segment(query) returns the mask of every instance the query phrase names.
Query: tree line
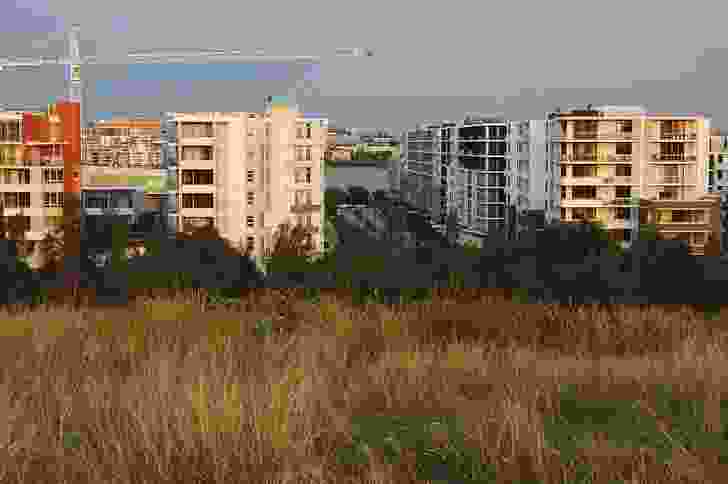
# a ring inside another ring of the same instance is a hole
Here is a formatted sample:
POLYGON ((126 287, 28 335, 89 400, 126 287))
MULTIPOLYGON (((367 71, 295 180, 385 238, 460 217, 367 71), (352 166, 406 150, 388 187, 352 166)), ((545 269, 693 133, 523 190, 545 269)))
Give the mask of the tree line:
MULTIPOLYGON (((128 245, 128 225, 110 220, 107 240, 95 240, 90 236, 81 237, 82 261, 79 288, 94 294, 94 304, 127 304, 130 298, 191 290, 203 290, 216 297, 239 298, 250 291, 263 288, 301 289, 312 295, 326 289, 347 290, 361 301, 401 302, 431 297, 438 292, 496 288, 523 302, 574 304, 596 303, 601 304, 720 304, 723 287, 728 287, 728 267, 712 256, 692 257, 683 241, 661 240, 649 226, 627 251, 608 239, 603 228, 592 224, 549 226, 544 231, 524 233, 518 241, 494 234, 480 247, 439 244, 406 249, 370 239, 364 231, 350 225, 335 213, 337 203, 373 203, 387 195, 383 192, 365 195, 361 187, 347 190, 327 189, 324 237, 329 243, 322 253, 314 245, 315 230, 308 226, 279 225, 271 253, 260 265, 247 252, 234 247, 211 226, 171 238, 160 232, 152 232, 144 239, 145 254, 129 259, 124 256, 128 245), (88 256, 99 246, 109 246, 113 247, 111 264, 98 268, 88 256)), ((3 286, 0 290, 0 304, 42 305, 67 288, 67 275, 63 266, 64 236, 62 227, 50 233, 41 244, 44 262, 40 269, 31 269, 23 259, 23 217, 0 218, 0 262, 3 286)))

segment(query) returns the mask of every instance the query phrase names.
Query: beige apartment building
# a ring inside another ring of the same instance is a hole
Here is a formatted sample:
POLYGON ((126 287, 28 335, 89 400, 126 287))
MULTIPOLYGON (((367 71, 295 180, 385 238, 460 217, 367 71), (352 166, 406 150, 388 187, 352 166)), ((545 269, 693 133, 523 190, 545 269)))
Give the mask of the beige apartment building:
POLYGON ((176 135, 177 179, 176 224, 182 230, 211 224, 217 227, 222 236, 240 248, 251 247, 253 256, 260 260, 261 256, 268 254, 273 246, 275 232, 279 225, 285 222, 312 226, 319 231, 314 241, 320 252, 322 246, 323 190, 322 167, 328 132, 326 118, 308 118, 295 110, 277 107, 263 113, 237 112, 169 113, 176 135))
MULTIPOLYGON (((548 117, 559 122, 559 128, 551 140, 559 149, 551 149, 552 153, 559 153, 561 192, 561 222, 572 222, 585 220, 603 222, 612 239, 629 244, 639 226, 633 202, 640 199, 655 202, 695 202, 695 210, 707 210, 704 216, 676 217, 682 222, 669 224, 669 231, 663 233, 664 237, 686 239, 698 253, 706 242, 713 212, 701 202, 707 194, 705 180, 710 120, 701 114, 682 115, 658 113, 649 113, 641 107, 625 107, 607 106, 593 109, 589 106, 585 109, 554 113, 548 117)), ((682 203, 680 210, 690 209, 682 203)))
POLYGON ((63 178, 63 148, 66 143, 63 138, 60 119, 52 110, 48 113, 0 112, 0 201, 3 206, 5 217, 20 215, 24 217, 25 237, 30 243, 29 250, 38 241, 44 237, 48 228, 62 225, 64 191, 63 178))

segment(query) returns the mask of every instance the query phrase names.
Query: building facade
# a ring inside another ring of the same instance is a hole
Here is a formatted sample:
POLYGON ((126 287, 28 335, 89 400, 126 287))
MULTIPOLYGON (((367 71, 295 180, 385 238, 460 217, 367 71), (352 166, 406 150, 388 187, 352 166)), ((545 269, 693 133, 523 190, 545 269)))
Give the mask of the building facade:
POLYGON ((559 123, 549 119, 529 121, 529 174, 530 178, 529 189, 529 210, 530 214, 540 220, 539 225, 549 225, 560 222, 560 157, 559 153, 560 147, 559 143, 552 142, 552 138, 558 135, 559 123))
POLYGON ((526 216, 530 210, 546 207, 549 220, 556 219, 558 212, 558 183, 553 174, 558 160, 554 160, 548 147, 548 123, 536 121, 511 121, 499 116, 470 115, 460 122, 443 122, 423 125, 402 134, 402 155, 393 172, 400 171, 401 192, 406 200, 431 216, 433 226, 444 233, 448 214, 456 214, 462 238, 479 243, 489 234, 504 233, 510 238, 517 238, 527 225, 526 216))
POLYGON ((311 118, 286 106, 272 105, 262 113, 239 112, 169 113, 164 144, 171 169, 176 172, 178 184, 172 200, 176 205, 168 214, 180 231, 213 224, 223 237, 240 248, 249 247, 256 259, 270 253, 273 246, 276 228, 285 222, 312 226, 318 232, 314 242, 321 251, 324 183, 322 175, 327 136, 327 119, 311 118))
POLYGON ((552 134, 551 141, 559 144, 561 207, 561 222, 590 221, 603 223, 612 239, 627 245, 636 237, 639 229, 639 218, 635 216, 638 199, 662 201, 697 201, 707 193, 704 178, 710 120, 703 115, 697 114, 684 115, 651 113, 640 107, 609 107, 588 108, 549 114, 549 120, 559 122, 559 131, 552 134))
POLYGON ((721 226, 720 194, 708 194, 697 200, 685 201, 655 200, 640 201, 640 224, 653 224, 661 238, 671 240, 680 240, 686 243, 692 255, 720 255, 724 244, 721 226))
POLYGON ((94 122, 90 127, 82 129, 82 202, 85 230, 91 232, 102 229, 98 222, 103 214, 118 217, 129 225, 131 234, 143 234, 162 224, 165 219, 162 215, 162 205, 167 195, 169 176, 166 167, 162 167, 161 132, 161 121, 157 119, 115 119, 94 122))
POLYGON ((32 243, 41 240, 50 228, 62 226, 64 199, 64 161, 71 147, 71 137, 73 133, 55 106, 51 105, 47 113, 23 112, 0 112, 0 189, 5 216, 22 215, 25 219, 25 238, 32 243))
POLYGON ((706 190, 711 193, 719 194, 721 198, 721 222, 722 242, 721 253, 728 251, 728 210, 728 136, 716 129, 712 127, 709 141, 708 156, 708 160, 706 170, 706 190))

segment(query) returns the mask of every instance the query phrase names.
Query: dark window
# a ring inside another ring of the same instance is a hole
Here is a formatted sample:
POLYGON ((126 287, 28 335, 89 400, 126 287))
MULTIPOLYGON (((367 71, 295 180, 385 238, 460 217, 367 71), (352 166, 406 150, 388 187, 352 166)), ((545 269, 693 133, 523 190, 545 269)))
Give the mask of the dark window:
POLYGON ((631 195, 631 187, 627 186, 617 186, 616 189, 616 198, 629 198, 631 195))

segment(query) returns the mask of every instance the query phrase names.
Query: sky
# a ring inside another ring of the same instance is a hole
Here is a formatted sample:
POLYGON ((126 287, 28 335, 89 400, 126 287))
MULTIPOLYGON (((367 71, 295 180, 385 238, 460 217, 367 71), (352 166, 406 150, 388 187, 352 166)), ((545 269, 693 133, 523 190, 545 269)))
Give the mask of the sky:
MULTIPOLYGON (((0 23, 0 57, 60 55, 64 53, 63 32, 73 23, 81 23, 82 55, 96 55, 101 60, 121 59, 126 52, 144 49, 238 49, 250 52, 261 47, 272 54, 322 56, 321 66, 294 65, 240 66, 218 71, 208 65, 185 69, 184 79, 173 80, 156 66, 135 71, 122 64, 90 66, 82 71, 87 84, 87 113, 131 112, 152 115, 162 111, 233 110, 261 111, 265 95, 294 95, 305 111, 324 113, 338 126, 400 131, 425 121, 462 119, 466 112, 503 113, 511 119, 539 119, 548 111, 578 105, 643 105, 653 112, 705 112, 713 117, 713 125, 728 127, 728 108, 724 91, 728 49, 723 18, 728 14, 728 1, 696 0, 690 2, 613 0, 606 2, 555 0, 548 2, 489 2, 466 0, 445 3, 412 1, 351 3, 320 0, 301 2, 271 0, 264 2, 137 0, 91 2, 71 0, 4 0, 0 23), (332 57, 335 48, 364 47, 373 49, 374 57, 358 58, 332 57)), ((0 73, 0 103, 43 105, 63 92, 63 68, 46 67, 36 72, 0 73)))

